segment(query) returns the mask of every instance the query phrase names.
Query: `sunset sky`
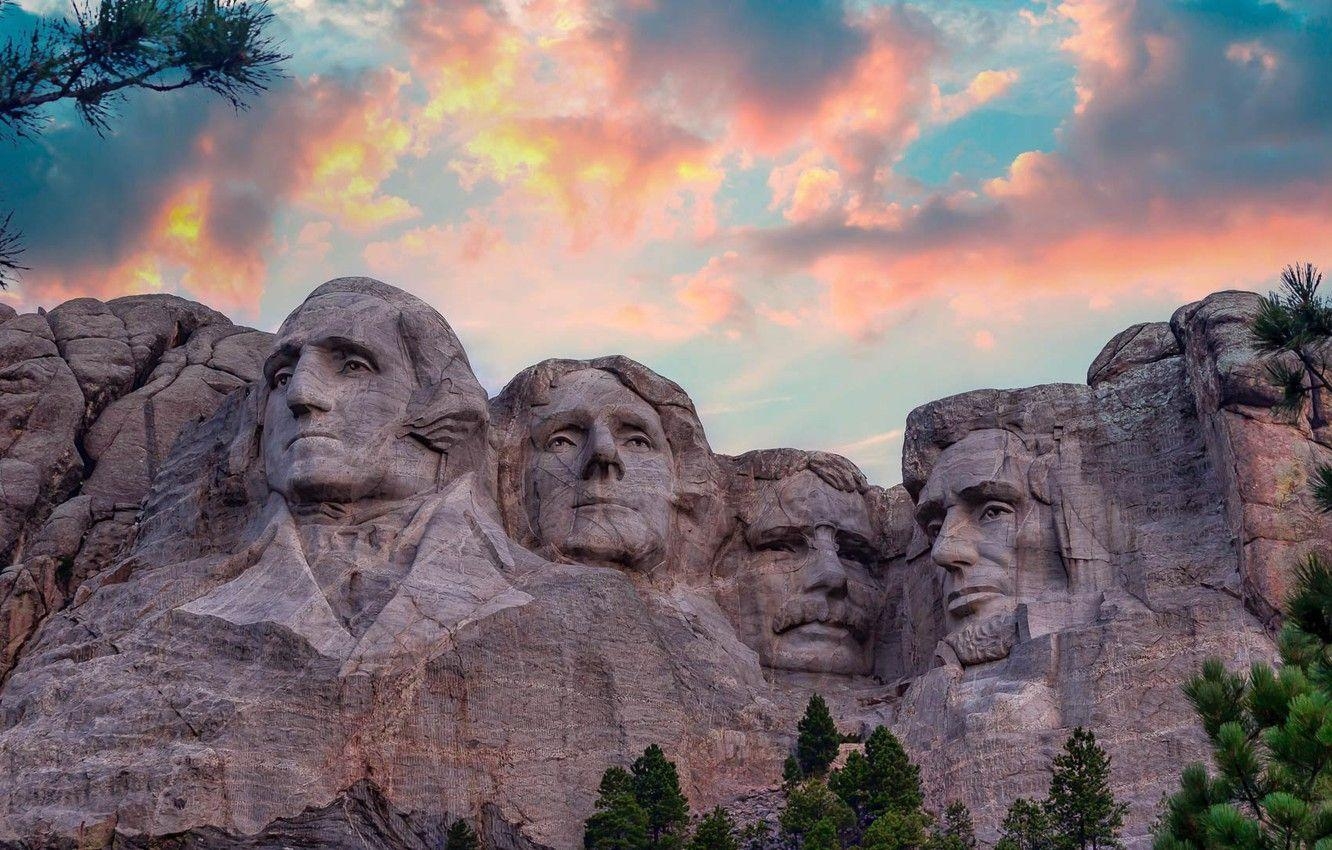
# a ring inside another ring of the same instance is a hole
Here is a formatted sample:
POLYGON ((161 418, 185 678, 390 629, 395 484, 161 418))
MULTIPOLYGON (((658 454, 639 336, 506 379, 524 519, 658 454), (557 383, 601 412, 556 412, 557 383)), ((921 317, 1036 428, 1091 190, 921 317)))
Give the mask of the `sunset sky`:
MULTIPOLYGON (((1332 261, 1332 3, 1092 0, 892 3, 681 0, 446 2, 442 0, 273 0, 289 75, 242 114, 202 92, 132 95, 104 139, 60 109, 39 139, 0 146, 0 209, 14 208, 32 270, 0 298, 21 310, 86 295, 168 292, 203 301, 242 323, 270 330, 316 284, 331 277, 366 273, 415 292, 440 309, 461 336, 482 383, 494 393, 520 368, 546 357, 626 353, 681 383, 695 400, 716 451, 787 445, 844 452, 883 485, 900 480, 901 430, 911 407, 966 389, 1084 380, 1087 365, 1113 333, 1135 322, 1167 319, 1176 306, 1221 288, 1269 289, 1288 261, 1332 261)), ((41 15, 65 13, 68 0, 22 0, 0 18, 0 35, 25 33, 41 15)))

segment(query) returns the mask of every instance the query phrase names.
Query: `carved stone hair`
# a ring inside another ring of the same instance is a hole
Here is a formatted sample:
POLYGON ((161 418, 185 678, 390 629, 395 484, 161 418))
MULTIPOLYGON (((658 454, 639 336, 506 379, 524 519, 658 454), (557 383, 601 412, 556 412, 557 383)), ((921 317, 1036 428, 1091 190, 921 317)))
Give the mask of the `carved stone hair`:
POLYGON ((550 359, 526 368, 513 378, 491 403, 492 439, 498 458, 498 498, 505 527, 511 537, 530 549, 539 546, 523 506, 527 473, 533 451, 530 430, 533 409, 549 403, 552 388, 561 378, 577 372, 594 369, 606 372, 653 407, 659 417, 671 451, 677 484, 673 500, 671 556, 675 570, 686 564, 706 564, 711 557, 721 534, 719 510, 721 478, 717 461, 712 452, 692 401, 680 386, 632 359, 617 355, 586 360, 550 359))

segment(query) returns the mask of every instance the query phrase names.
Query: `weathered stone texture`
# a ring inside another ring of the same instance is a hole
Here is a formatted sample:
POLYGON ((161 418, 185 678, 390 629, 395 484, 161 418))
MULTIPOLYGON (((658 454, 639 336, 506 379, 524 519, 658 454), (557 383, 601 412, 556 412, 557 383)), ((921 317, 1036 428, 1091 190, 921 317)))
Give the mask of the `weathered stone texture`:
POLYGON ((742 821, 771 816, 798 715, 812 692, 823 693, 846 732, 889 724, 921 765, 931 808, 963 799, 988 841, 1012 798, 1044 794, 1050 760, 1074 725, 1091 726, 1113 757, 1116 789, 1132 806, 1125 837, 1142 848, 1157 803, 1185 762, 1204 756, 1203 739, 1178 686, 1210 655, 1237 666, 1272 656, 1277 606, 1299 556, 1327 546, 1332 527, 1308 502, 1307 476, 1332 450, 1301 418, 1282 417, 1244 333, 1254 296, 1224 292, 1117 335, 1093 362, 1086 383, 969 392, 922 406, 907 419, 902 485, 881 489, 840 456, 787 448, 716 456, 685 390, 626 357, 544 361, 487 401, 448 322, 425 303, 379 282, 356 277, 325 283, 272 336, 236 327, 203 306, 165 297, 72 301, 45 315, 0 315, 0 526, 8 565, 0 581, 0 815, 0 840, 47 847, 434 847, 453 818, 468 818, 489 847, 576 848, 603 769, 628 764, 651 742, 665 746, 696 809, 732 803, 742 821))
POLYGON ((228 392, 256 378, 272 337, 236 326, 219 313, 175 296, 124 297, 104 303, 88 297, 69 301, 47 313, 0 316, 0 417, 5 423, 0 440, 0 616, 0 679, 8 672, 19 650, 43 617, 65 605, 86 577, 116 561, 130 540, 139 509, 154 476, 183 425, 210 416, 228 392))

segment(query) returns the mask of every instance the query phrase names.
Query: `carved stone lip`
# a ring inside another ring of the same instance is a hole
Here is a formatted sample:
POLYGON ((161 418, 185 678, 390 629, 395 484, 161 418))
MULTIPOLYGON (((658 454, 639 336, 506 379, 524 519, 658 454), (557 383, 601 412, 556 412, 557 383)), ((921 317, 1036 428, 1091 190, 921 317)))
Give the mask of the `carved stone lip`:
POLYGON ((286 447, 289 448, 299 440, 310 437, 319 437, 336 440, 340 439, 336 435, 328 431, 317 430, 301 431, 293 436, 287 443, 286 447))
POLYGON ((949 611, 968 610, 973 608, 981 603, 1004 595, 1001 589, 995 586, 978 584, 961 588, 950 593, 947 598, 949 611))
POLYGON ((576 496, 572 506, 574 509, 585 507, 616 506, 628 509, 633 509, 628 505, 612 497, 589 494, 576 496))

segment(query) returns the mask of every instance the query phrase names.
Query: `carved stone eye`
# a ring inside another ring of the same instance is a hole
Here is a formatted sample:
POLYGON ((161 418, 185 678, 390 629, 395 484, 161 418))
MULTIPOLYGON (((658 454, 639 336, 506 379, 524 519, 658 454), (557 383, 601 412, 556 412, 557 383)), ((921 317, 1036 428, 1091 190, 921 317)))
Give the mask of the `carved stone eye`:
POLYGON ((624 443, 629 447, 642 450, 649 450, 653 448, 651 441, 646 437, 642 435, 635 435, 628 438, 624 443))
POLYGON ((548 451, 560 451, 577 447, 573 440, 566 436, 557 434, 549 439, 546 443, 545 448, 548 451))
POLYGON ((368 366, 360 361, 354 360, 348 360, 343 365, 341 371, 345 374, 357 373, 365 371, 368 371, 368 366))
POLYGON ((983 509, 981 515, 981 519, 987 521, 994 520, 1006 515, 1014 513, 1012 506, 1001 502, 989 502, 983 509))
POLYGON ((289 383, 292 376, 290 371, 284 370, 275 374, 273 380, 273 385, 278 388, 285 388, 289 383))

